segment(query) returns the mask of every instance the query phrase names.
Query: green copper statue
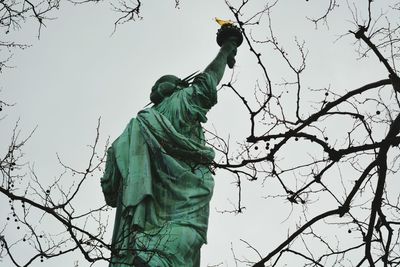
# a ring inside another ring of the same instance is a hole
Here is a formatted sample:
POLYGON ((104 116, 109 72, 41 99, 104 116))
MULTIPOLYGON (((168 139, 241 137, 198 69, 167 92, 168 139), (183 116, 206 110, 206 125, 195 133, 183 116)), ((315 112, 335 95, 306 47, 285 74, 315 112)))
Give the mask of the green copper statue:
POLYGON ((112 252, 111 267, 145 266, 156 267, 191 267, 200 265, 200 248, 206 241, 209 212, 209 202, 212 195, 214 183, 209 167, 214 157, 214 151, 205 145, 204 135, 201 124, 207 121, 206 114, 217 101, 216 87, 223 75, 226 65, 232 68, 235 63, 236 50, 243 40, 240 30, 231 24, 224 24, 218 32, 217 41, 221 47, 217 56, 201 74, 182 80, 172 75, 161 76, 152 88, 150 98, 154 105, 150 108, 140 111, 137 116, 131 120, 122 134, 116 139, 108 150, 106 168, 101 184, 107 204, 117 208, 112 243, 112 252))

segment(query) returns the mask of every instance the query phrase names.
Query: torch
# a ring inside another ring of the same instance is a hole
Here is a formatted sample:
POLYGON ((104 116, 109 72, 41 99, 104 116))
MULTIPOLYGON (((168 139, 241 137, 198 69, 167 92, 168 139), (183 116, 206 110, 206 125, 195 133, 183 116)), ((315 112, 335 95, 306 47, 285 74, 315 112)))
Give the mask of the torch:
MULTIPOLYGON (((237 47, 241 45, 243 41, 243 37, 241 32, 239 28, 235 26, 233 21, 227 20, 223 20, 216 18, 215 17, 215 21, 221 26, 217 33, 217 37, 216 39, 217 43, 220 47, 224 45, 225 42, 232 39, 235 40, 237 47)), ((227 63, 228 64, 229 68, 233 68, 235 61, 236 49, 235 52, 228 56, 227 63)))

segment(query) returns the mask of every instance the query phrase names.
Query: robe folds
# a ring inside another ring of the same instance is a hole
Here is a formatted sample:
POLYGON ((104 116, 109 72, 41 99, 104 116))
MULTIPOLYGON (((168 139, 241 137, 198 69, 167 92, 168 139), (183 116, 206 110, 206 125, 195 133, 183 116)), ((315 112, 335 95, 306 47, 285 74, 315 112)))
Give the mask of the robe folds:
POLYGON ((205 145, 204 134, 200 123, 206 122, 206 113, 217 101, 216 82, 210 74, 202 73, 195 78, 191 86, 175 92, 154 107, 140 111, 137 116, 130 121, 124 131, 113 143, 107 152, 106 168, 101 183, 106 202, 110 206, 117 208, 112 243, 113 253, 110 267, 143 266, 159 267, 180 266, 196 267, 200 265, 200 248, 207 240, 207 232, 209 212, 209 203, 212 196, 214 183, 209 166, 214 157, 214 151, 205 145))

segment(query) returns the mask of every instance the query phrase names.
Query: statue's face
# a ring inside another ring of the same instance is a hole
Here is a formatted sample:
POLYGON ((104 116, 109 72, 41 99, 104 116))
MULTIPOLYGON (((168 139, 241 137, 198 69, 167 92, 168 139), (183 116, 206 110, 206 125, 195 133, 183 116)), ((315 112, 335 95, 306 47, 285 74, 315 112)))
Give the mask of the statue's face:
POLYGON ((164 97, 171 95, 173 92, 179 89, 179 85, 182 81, 177 77, 173 75, 165 75, 158 79, 154 86, 153 85, 151 97, 152 102, 156 104, 162 101, 164 97))
POLYGON ((181 81, 179 78, 173 75, 166 75, 162 77, 155 83, 166 85, 164 86, 172 86, 174 87, 178 85, 181 81))
MULTIPOLYGON (((178 83, 174 81, 167 81, 165 82, 161 82, 163 83, 159 84, 159 89, 161 89, 163 91, 167 92, 171 92, 175 91, 176 88, 178 83)), ((162 94, 165 95, 165 93, 162 94)))

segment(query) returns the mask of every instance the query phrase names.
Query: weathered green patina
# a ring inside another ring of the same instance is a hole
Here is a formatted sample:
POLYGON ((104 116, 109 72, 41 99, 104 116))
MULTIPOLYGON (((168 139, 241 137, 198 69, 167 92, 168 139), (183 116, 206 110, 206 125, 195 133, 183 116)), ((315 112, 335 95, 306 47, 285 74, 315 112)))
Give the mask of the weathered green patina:
POLYGON ((105 172, 101 182, 107 205, 117 208, 112 244, 113 251, 111 267, 140 266, 180 266, 200 266, 200 248, 206 241, 209 212, 209 202, 212 195, 214 183, 209 167, 214 157, 214 151, 205 145, 204 135, 201 124, 207 121, 206 114, 217 101, 216 87, 223 75, 226 65, 233 67, 238 41, 234 38, 227 38, 216 57, 204 71, 195 77, 191 84, 172 75, 167 75, 160 78, 152 88, 151 97, 154 106, 139 112, 136 118, 131 120, 124 131, 113 143, 108 152, 105 172))

